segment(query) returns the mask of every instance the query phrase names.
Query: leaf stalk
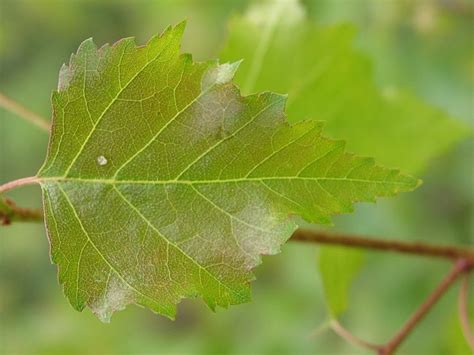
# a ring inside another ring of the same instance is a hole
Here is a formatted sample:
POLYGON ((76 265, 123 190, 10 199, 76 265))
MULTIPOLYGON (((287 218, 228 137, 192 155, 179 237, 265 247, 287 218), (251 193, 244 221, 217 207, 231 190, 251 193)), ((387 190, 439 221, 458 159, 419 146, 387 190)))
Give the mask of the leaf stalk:
POLYGON ((40 182, 40 180, 37 176, 34 176, 30 177, 22 178, 8 182, 2 185, 0 185, 0 193, 3 193, 18 187, 28 185, 35 184, 40 182))

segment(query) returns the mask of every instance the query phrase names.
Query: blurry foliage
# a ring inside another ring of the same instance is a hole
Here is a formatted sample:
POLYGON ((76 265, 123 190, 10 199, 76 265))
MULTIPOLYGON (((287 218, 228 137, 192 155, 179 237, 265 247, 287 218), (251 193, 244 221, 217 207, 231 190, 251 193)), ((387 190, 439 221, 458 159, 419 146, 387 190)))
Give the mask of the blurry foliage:
POLYGON ((287 113, 290 122, 309 120, 321 120, 325 122, 325 132, 336 138, 346 140, 348 148, 358 154, 374 157, 379 163, 406 171, 413 174, 422 171, 438 156, 468 135, 468 128, 442 112, 431 107, 415 96, 403 92, 397 87, 382 90, 374 84, 371 60, 353 48, 354 27, 345 25, 319 26, 307 20, 304 10, 297 0, 268 1, 250 8, 244 16, 234 17, 230 22, 228 39, 222 55, 225 60, 234 61, 240 58, 245 58, 236 74, 236 80, 245 94, 267 90, 288 94, 287 113))
POLYGON ((338 23, 346 21, 356 24, 361 33, 358 37, 360 47, 370 53, 375 60, 380 86, 401 86, 418 93, 457 117, 461 117, 472 124, 474 119, 471 101, 474 88, 474 55, 473 36, 474 2, 470 0, 389 0, 385 1, 369 0, 357 1, 303 0, 312 16, 322 23, 338 23), (346 6, 336 6, 342 3, 346 6))
POLYGON ((350 289, 354 279, 358 274, 364 261, 365 254, 361 250, 334 246, 332 247, 321 247, 317 255, 319 269, 326 302, 329 310, 332 316, 337 318, 347 310, 348 306, 348 298, 351 296, 350 289))
MULTIPOLYGON (((253 284, 253 302, 214 315, 199 301, 187 301, 178 309, 178 320, 174 323, 134 306, 117 315, 112 324, 105 327, 88 312, 80 313, 73 310, 58 289, 56 269, 50 264, 44 230, 40 225, 16 225, 0 229, 0 352, 8 354, 86 354, 139 353, 326 354, 366 354, 327 332, 317 335, 312 333, 327 316, 314 261, 314 249, 305 245, 286 245, 279 256, 266 259, 256 272, 259 281, 253 284)), ((63 1, 29 0, 1 0, 0 5, 0 90, 46 117, 50 116, 50 94, 56 83, 58 70, 83 39, 93 36, 97 43, 114 42, 122 37, 136 36, 140 43, 169 24, 188 18, 188 29, 183 50, 194 52, 198 60, 216 57, 225 41, 228 17, 244 10, 251 1, 193 0, 63 1)), ((474 51, 472 42, 473 2, 465 0, 385 0, 302 0, 316 23, 338 23, 346 21, 359 26, 358 47, 374 58, 376 78, 380 88, 402 86, 470 124, 474 122, 472 95, 474 88, 474 51)), ((341 216, 336 221, 337 228, 376 235, 413 238, 450 243, 474 243, 473 139, 435 161, 423 177, 425 183, 417 192, 375 205, 360 205, 353 216, 341 216)), ((367 255, 368 263, 354 285, 349 311, 343 320, 344 324, 369 340, 383 340, 393 333, 440 279, 448 267, 445 263, 401 256, 371 253, 367 255)), ((35 174, 44 158, 47 136, 8 113, 0 111, 0 182, 35 174)), ((409 339, 401 351, 408 354, 470 354, 461 335, 455 312, 456 293, 454 287, 409 339)), ((38 188, 26 188, 10 194, 21 204, 35 206, 40 199, 38 188)))

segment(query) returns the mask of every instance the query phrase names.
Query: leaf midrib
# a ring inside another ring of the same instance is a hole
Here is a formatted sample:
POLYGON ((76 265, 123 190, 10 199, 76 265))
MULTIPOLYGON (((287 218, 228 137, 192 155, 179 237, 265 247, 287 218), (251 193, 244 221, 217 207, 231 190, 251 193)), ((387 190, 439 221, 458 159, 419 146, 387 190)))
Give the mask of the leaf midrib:
POLYGON ((241 183, 250 182, 275 181, 339 181, 363 183, 385 184, 405 186, 414 186, 413 182, 390 181, 384 180, 377 180, 343 177, 309 177, 287 176, 274 177, 257 177, 241 178, 225 179, 203 180, 128 180, 106 179, 91 179, 68 177, 38 177, 38 182, 54 182, 61 183, 72 182, 96 184, 103 184, 114 185, 125 184, 148 185, 188 185, 211 184, 241 183))
POLYGON ((114 187, 114 189, 120 197, 133 211, 151 227, 168 245, 173 246, 177 250, 184 256, 197 266, 199 270, 202 270, 214 279, 217 283, 233 293, 243 299, 245 297, 241 293, 231 288, 213 274, 189 255, 182 249, 178 245, 174 243, 164 235, 144 216, 140 210, 121 193, 118 189, 114 187))

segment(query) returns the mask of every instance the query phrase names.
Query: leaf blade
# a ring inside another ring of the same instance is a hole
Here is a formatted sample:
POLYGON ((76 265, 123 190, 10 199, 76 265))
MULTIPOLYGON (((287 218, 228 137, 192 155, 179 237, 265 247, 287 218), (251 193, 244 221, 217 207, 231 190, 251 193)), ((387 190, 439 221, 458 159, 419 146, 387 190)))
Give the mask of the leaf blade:
POLYGON ((329 223, 331 215, 351 211, 354 202, 411 190, 417 186, 418 181, 395 170, 382 168, 371 160, 344 153, 344 144, 322 137, 322 125, 316 121, 289 125, 284 114, 286 96, 269 93, 257 94, 243 97, 231 81, 238 64, 194 63, 189 55, 180 55, 175 42, 182 30, 179 24, 142 47, 130 48, 130 40, 91 52, 95 45, 87 44, 89 59, 96 64, 87 80, 90 63, 74 55, 69 67, 62 69, 59 90, 53 96, 54 122, 47 160, 39 173, 45 206, 45 215, 53 262, 59 266, 59 278, 66 295, 77 310, 88 306, 104 321, 108 321, 113 313, 134 302, 171 318, 175 315, 176 305, 182 298, 201 296, 212 309, 247 302, 250 298, 249 284, 253 279, 252 269, 259 264, 261 255, 275 254, 297 227, 291 216, 298 215, 314 223, 329 223), (165 59, 136 74, 144 65, 144 53, 155 53, 169 42, 173 49, 165 59), (126 71, 127 63, 139 63, 136 69, 126 71), (103 93, 114 84, 115 94, 103 93))

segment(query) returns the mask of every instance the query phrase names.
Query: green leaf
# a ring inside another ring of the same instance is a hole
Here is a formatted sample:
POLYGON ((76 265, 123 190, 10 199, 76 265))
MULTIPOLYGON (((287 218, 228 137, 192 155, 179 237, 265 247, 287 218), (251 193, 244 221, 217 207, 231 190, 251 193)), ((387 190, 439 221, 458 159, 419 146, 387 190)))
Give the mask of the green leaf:
POLYGON ((374 83, 370 60, 353 48, 354 28, 348 25, 322 26, 311 23, 305 17, 304 11, 297 1, 266 1, 249 9, 245 16, 235 18, 231 21, 228 40, 222 54, 224 60, 245 59, 236 77, 236 83, 241 84, 244 94, 266 90, 289 94, 287 113, 291 122, 297 122, 306 119, 326 120, 326 130, 332 136, 347 140, 349 149, 359 154, 374 156, 379 162, 413 173, 421 172, 435 157, 469 134, 467 128, 447 115, 416 98, 395 88, 381 92, 374 83))
POLYGON ((47 228, 51 244, 52 260, 59 266, 59 279, 69 300, 80 311, 87 305, 104 321, 109 320, 112 313, 131 303, 142 305, 169 317, 174 317, 177 303, 184 297, 201 296, 211 308, 249 301, 253 268, 260 263, 260 254, 275 254, 296 228, 291 216, 300 216, 313 223, 328 223, 331 215, 351 211, 354 201, 372 201, 377 196, 388 196, 415 188, 419 181, 392 170, 376 166, 372 159, 360 158, 344 152, 344 143, 321 137, 321 123, 303 122, 290 126, 284 117, 285 96, 269 93, 258 94, 242 97, 231 81, 238 64, 194 63, 190 55, 180 55, 179 50, 184 24, 180 24, 151 39, 146 46, 137 47, 132 39, 125 39, 115 44, 97 49, 91 40, 85 41, 61 72, 58 91, 53 93, 53 125, 47 159, 39 174, 42 186, 47 228))
POLYGON ((347 310, 348 304, 348 297, 351 285, 353 280, 357 275, 363 264, 365 254, 359 250, 341 247, 329 246, 320 248, 317 259, 322 281, 323 288, 327 304, 332 316, 337 317, 347 310))

